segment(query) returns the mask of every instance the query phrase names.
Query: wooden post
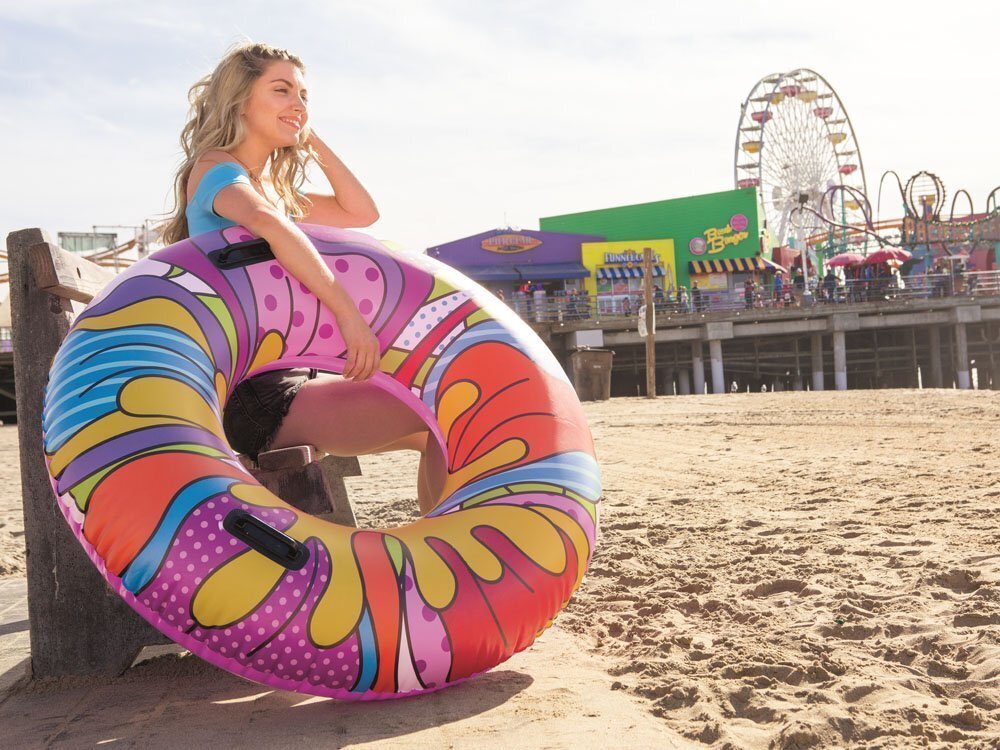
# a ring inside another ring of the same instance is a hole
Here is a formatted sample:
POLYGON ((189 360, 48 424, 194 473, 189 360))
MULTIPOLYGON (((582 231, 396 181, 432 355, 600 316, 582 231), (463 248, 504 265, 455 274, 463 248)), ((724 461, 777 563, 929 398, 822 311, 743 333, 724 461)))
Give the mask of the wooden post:
POLYGON ((925 380, 924 387, 928 387, 927 382, 929 379, 930 387, 937 388, 943 388, 944 386, 942 362, 940 329, 934 325, 929 326, 929 351, 931 363, 930 372, 930 378, 925 380))
POLYGON ((645 341, 646 381, 646 398, 656 398, 656 372, 654 328, 654 303, 652 285, 652 248, 646 247, 643 254, 643 265, 644 271, 643 284, 644 290, 646 334, 645 341))
POLYGON ((878 332, 876 328, 872 330, 873 336, 874 366, 874 388, 881 388, 883 377, 881 370, 878 339, 878 332))
POLYGON ((796 391, 802 391, 806 389, 802 373, 801 360, 801 355, 799 337, 795 336, 792 340, 793 345, 794 373, 791 382, 791 390, 796 391))
MULTIPOLYGON (((119 675, 127 669, 144 646, 171 642, 149 625, 113 591, 89 559, 62 516, 45 467, 41 420, 44 393, 52 362, 75 317, 73 302, 87 303, 116 276, 111 271, 56 246, 44 230, 33 228, 13 232, 7 236, 17 414, 26 546, 31 665, 33 677, 54 677, 70 675, 119 675)), ((260 483, 296 507, 311 513, 331 513, 334 523, 357 525, 342 477, 361 475, 358 458, 322 457, 309 445, 260 453, 258 466, 244 459, 244 465, 260 483)))
POLYGON ((990 379, 990 389, 997 390, 1000 386, 1000 373, 998 371, 991 334, 991 327, 989 323, 985 323, 983 328, 986 339, 989 365, 990 379))
POLYGON ((52 292, 69 280, 60 269, 70 272, 80 269, 80 282, 100 287, 100 278, 112 279, 114 274, 54 246, 46 232, 36 228, 13 232, 7 236, 20 463, 28 569, 29 617, 32 674, 37 678, 68 675, 119 674, 129 667, 144 645, 170 642, 138 616, 106 583, 88 557, 63 518, 52 489, 44 460, 41 421, 43 395, 52 361, 74 317, 70 299, 52 292), (57 260, 46 269, 43 259, 54 249, 57 260))

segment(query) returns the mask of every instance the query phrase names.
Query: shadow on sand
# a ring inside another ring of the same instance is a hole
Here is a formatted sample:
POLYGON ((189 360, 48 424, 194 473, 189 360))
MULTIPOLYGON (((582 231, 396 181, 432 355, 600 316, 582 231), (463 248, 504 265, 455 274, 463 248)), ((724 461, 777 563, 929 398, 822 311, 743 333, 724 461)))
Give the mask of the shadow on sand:
MULTIPOLYGON (((529 675, 499 669, 434 694, 396 700, 350 703, 276 690, 240 679, 174 647, 160 647, 174 651, 140 661, 119 678, 68 678, 32 681, 23 679, 0 698, 0 719, 6 747, 131 747, 192 750, 196 748, 279 748, 330 747, 367 743, 409 735, 429 728, 440 727, 493 710, 530 686, 534 680, 529 675)), ((24 661, 16 669, 25 670, 24 661)))

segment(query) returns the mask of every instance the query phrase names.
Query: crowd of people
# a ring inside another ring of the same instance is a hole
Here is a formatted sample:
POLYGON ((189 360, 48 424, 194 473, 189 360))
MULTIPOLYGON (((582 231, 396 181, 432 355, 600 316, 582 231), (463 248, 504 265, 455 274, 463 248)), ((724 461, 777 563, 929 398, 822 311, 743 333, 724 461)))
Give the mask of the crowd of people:
MULTIPOLYGON (((653 290, 654 309, 657 314, 664 313, 680 313, 703 312, 708 309, 708 298, 694 281, 689 292, 688 287, 682 285, 677 288, 676 292, 670 289, 665 290, 658 284, 654 285, 653 290)), ((602 306, 612 313, 620 313, 624 315, 630 315, 644 304, 642 292, 611 295, 609 304, 602 306)))
MULTIPOLYGON (((896 299, 904 295, 942 297, 997 291, 999 271, 981 275, 968 271, 959 263, 936 266, 925 274, 906 278, 895 268, 883 263, 848 267, 838 271, 830 267, 822 277, 810 279, 808 283, 812 304, 832 304, 896 299)), ((736 292, 703 291, 695 279, 689 288, 682 284, 675 289, 653 284, 654 308, 657 314, 682 313, 703 313, 713 309, 749 309, 790 307, 803 304, 806 283, 800 270, 794 268, 790 278, 782 271, 760 277, 748 276, 736 292)), ((541 283, 526 281, 515 289, 508 300, 501 289, 494 292, 523 317, 539 321, 558 320, 582 320, 598 315, 635 316, 643 302, 643 294, 639 291, 600 294, 595 297, 583 289, 573 288, 547 291, 541 283)))
POLYGON ((540 320, 581 320, 591 317, 591 306, 590 295, 586 291, 575 288, 564 289, 548 294, 543 284, 528 280, 522 283, 514 290, 509 301, 502 289, 494 290, 495 295, 508 304, 516 313, 526 318, 540 320))

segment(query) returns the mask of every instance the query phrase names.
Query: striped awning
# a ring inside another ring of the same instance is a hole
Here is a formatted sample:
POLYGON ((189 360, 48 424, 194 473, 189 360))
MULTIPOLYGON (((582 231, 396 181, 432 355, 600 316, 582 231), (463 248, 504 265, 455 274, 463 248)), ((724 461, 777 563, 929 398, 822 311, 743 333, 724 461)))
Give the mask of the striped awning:
MULTIPOLYGON (((612 280, 618 280, 632 278, 642 278, 644 274, 642 266, 622 267, 597 267, 597 279, 612 280)), ((655 264, 652 269, 654 277, 666 275, 663 267, 655 264)))
POLYGON ((739 258, 689 261, 689 272, 694 274, 745 272, 750 272, 767 270, 767 265, 761 257, 754 257, 750 258, 739 258))

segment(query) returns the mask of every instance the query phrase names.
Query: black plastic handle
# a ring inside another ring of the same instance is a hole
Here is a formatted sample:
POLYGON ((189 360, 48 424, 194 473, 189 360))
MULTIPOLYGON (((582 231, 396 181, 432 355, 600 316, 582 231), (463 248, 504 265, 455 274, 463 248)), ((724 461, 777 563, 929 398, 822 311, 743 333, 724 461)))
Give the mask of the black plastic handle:
POLYGON ((310 552, 303 544, 272 527, 242 509, 234 509, 228 513, 223 522, 223 528, 235 537, 243 541, 249 546, 264 556, 290 570, 299 570, 305 565, 310 552))
POLYGON ((208 253, 209 259, 220 269, 234 268, 275 259, 268 242, 262 238, 256 238, 251 240, 241 242, 230 245, 225 248, 208 253))

